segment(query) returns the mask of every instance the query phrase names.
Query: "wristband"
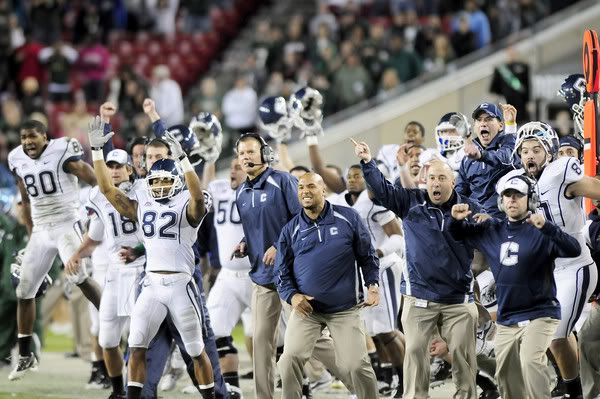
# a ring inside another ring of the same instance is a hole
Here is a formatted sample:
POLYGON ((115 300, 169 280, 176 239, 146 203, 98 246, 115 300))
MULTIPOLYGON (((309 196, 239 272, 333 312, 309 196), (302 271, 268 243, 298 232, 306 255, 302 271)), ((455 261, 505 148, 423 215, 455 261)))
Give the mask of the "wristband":
POLYGON ((100 149, 92 148, 92 160, 95 161, 104 161, 104 155, 102 149, 100 149))
POLYGON ((318 140, 317 136, 307 136, 306 138, 306 142, 307 146, 318 145, 318 140))
POLYGON ((505 122, 506 127, 507 126, 511 126, 516 125, 516 121, 512 121, 514 122, 505 122))
POLYGON ((186 173, 190 172, 194 172, 194 169, 192 165, 187 157, 185 157, 179 161, 183 172, 186 173))

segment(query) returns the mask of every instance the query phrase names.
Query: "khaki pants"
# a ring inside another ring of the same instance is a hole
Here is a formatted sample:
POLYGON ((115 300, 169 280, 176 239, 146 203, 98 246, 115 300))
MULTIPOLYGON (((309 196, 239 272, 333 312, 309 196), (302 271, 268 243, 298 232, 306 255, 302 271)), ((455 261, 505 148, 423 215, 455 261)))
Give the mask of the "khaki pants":
POLYGON ((495 340, 496 364, 496 379, 498 383, 500 394, 503 399, 551 399, 550 377, 548 372, 546 352, 555 334, 559 321, 548 317, 544 317, 533 320, 521 327, 517 325, 505 326, 498 324, 495 340))
POLYGON ((304 366, 313 352, 313 349, 325 326, 329 329, 335 350, 335 356, 339 374, 349 376, 355 388, 355 393, 359 399, 372 399, 378 397, 377 381, 368 356, 366 346, 366 337, 364 329, 364 324, 361 319, 359 309, 355 307, 349 310, 328 314, 314 312, 307 317, 303 317, 293 310, 290 316, 286 332, 284 350, 278 364, 282 380, 282 397, 286 399, 300 399, 302 395, 301 386, 304 366))
POLYGON ((475 381, 477 368, 475 348, 476 329, 478 313, 475 303, 449 305, 432 302, 423 302, 411 296, 404 296, 403 306, 401 319, 405 334, 406 343, 403 380, 404 386, 404 399, 428 399, 429 379, 429 344, 433 335, 439 330, 441 336, 447 343, 449 352, 453 359, 452 375, 456 390, 453 397, 457 399, 477 399, 477 394, 475 381))
MULTIPOLYGON (((282 307, 289 314, 291 307, 287 304, 282 302, 277 291, 257 284, 253 284, 252 301, 253 344, 253 365, 255 390, 256 398, 265 399, 272 399, 274 395, 274 377, 277 330, 282 307)), ((353 392, 352 380, 336 365, 336 358, 332 338, 325 336, 319 336, 316 344, 311 352, 315 359, 321 362, 353 392)))
POLYGON ((593 399, 600 395, 600 304, 594 303, 587 319, 579 332, 580 364, 580 372, 584 399, 593 399))

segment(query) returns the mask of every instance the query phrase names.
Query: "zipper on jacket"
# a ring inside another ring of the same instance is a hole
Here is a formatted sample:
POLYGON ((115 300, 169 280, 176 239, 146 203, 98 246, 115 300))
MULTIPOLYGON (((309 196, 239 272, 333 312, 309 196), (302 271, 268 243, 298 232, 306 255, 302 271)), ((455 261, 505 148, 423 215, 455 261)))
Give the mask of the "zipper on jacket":
POLYGON ((313 225, 306 229, 299 230, 301 231, 299 232, 303 233, 311 230, 316 228, 318 234, 319 242, 322 242, 322 238, 319 226, 315 221, 313 224, 313 225))
POLYGON ((317 229, 319 240, 319 242, 322 242, 322 239, 319 227, 317 223, 315 221, 314 225, 315 223, 315 226, 317 229))
POLYGON ((254 194, 254 189, 252 189, 252 205, 253 209, 255 207, 254 194))
POLYGON ((441 226, 440 231, 443 231, 444 227, 444 225, 445 221, 443 212, 438 208, 433 207, 429 207, 429 209, 433 210, 437 210, 441 215, 441 226))

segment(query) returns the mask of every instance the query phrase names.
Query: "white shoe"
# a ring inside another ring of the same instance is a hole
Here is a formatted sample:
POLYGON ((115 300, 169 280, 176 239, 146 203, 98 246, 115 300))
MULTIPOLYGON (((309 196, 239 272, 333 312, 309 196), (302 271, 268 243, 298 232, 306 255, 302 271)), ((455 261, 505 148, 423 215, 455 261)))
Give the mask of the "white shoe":
POLYGON ((159 389, 164 392, 168 391, 172 391, 175 387, 177 382, 181 377, 183 373, 183 370, 177 369, 171 369, 168 373, 163 376, 160 385, 159 389))
POLYGON ((321 375, 319 379, 311 383, 310 382, 310 387, 311 391, 322 391, 328 389, 331 384, 333 380, 333 378, 329 372, 325 370, 321 375))
POLYGON ((232 399, 243 399, 243 394, 242 389, 236 386, 226 383, 226 388, 229 394, 232 399))
POLYGON ((38 371, 38 363, 35 356, 32 352, 29 356, 19 356, 17 364, 15 368, 8 376, 9 381, 17 380, 23 377, 27 372, 32 371, 38 371))

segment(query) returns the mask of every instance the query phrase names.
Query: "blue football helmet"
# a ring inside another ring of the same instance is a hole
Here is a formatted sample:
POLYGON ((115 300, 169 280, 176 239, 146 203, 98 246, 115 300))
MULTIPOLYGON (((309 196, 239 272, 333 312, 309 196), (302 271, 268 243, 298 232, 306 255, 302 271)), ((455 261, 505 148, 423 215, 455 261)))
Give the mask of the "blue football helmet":
POLYGON ((197 138, 190 130, 187 126, 183 125, 174 125, 166 130, 174 135, 181 145, 187 156, 190 162, 194 166, 200 164, 203 159, 200 154, 200 144, 197 138))
POLYGON ((551 126, 542 122, 534 121, 525 124, 518 129, 516 136, 517 136, 514 149, 512 154, 514 159, 515 154, 519 154, 520 147, 524 141, 534 139, 539 141, 545 149, 547 153, 551 155, 551 159, 555 159, 558 152, 559 144, 559 140, 558 136, 551 126))
POLYGON ((321 124, 323 117, 321 107, 323 103, 323 98, 318 90, 308 87, 303 87, 291 95, 288 104, 289 113, 294 125, 302 131, 302 136, 307 135, 313 135, 322 134, 321 124))
POLYGON ((205 162, 215 162, 218 158, 221 152, 223 137, 221 124, 216 116, 211 113, 205 112, 200 112, 197 116, 193 116, 189 124, 189 129, 196 137, 199 144, 198 153, 205 162))
POLYGON ((285 98, 280 96, 272 96, 264 99, 258 109, 259 123, 260 127, 268 133, 270 137, 280 142, 290 139, 293 125, 293 120, 288 116, 287 104, 285 98))
POLYGON ((443 154, 450 151, 457 151, 464 147, 464 139, 470 137, 470 125, 466 116, 457 112, 451 112, 443 115, 435 129, 436 143, 439 151, 443 154))
POLYGON ((584 105, 587 98, 586 85, 586 81, 583 74, 571 74, 565 79, 557 93, 560 96, 564 98, 573 114, 573 118, 578 134, 583 135, 583 119, 584 105))
MULTIPOLYGON (((14 256, 14 262, 10 265, 11 279, 11 283, 15 289, 16 289, 20 282, 20 278, 22 266, 22 262, 25 250, 26 249, 20 249, 14 256)), ((38 298, 45 294, 49 288, 53 284, 53 280, 47 273, 36 293, 35 298, 38 298)))
POLYGON ((167 201, 182 191, 184 186, 183 173, 178 164, 173 159, 160 159, 155 162, 150 169, 145 179, 149 195, 157 201, 167 201), (170 181, 164 183, 163 179, 169 179, 170 181))

